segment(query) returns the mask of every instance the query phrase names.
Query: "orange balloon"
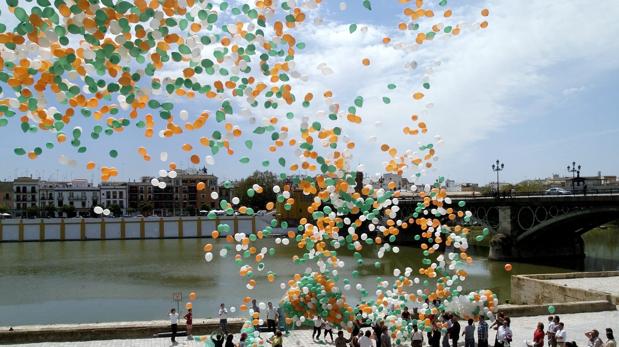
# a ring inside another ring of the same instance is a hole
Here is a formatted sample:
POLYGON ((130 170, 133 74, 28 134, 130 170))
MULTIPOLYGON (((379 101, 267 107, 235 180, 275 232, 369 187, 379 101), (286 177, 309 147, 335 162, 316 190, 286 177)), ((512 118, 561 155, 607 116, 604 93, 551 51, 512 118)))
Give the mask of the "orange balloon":
POLYGON ((197 294, 194 292, 190 292, 189 297, 189 298, 191 301, 195 301, 197 298, 197 294))
POLYGON ((509 264, 505 264, 504 267, 505 271, 509 272, 510 271, 512 270, 512 265, 508 263, 509 264))

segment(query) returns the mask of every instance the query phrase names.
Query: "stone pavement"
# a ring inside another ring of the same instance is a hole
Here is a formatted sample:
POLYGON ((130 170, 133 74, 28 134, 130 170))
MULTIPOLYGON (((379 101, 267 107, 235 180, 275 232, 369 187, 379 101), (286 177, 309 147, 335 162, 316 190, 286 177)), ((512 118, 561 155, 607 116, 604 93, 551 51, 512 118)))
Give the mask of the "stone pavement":
MULTIPOLYGON (((619 311, 607 311, 601 312, 570 314, 563 314, 557 313, 565 324, 568 341, 576 341, 579 346, 586 346, 587 342, 584 333, 592 329, 598 329, 601 333, 601 337, 605 342, 604 329, 608 327, 613 328, 615 334, 619 334, 619 311)), ((19 346, 32 347, 147 347, 171 347, 170 338, 144 339, 110 340, 101 341, 46 343, 24 344, 19 346)), ((531 340, 537 322, 547 323, 547 316, 534 316, 532 317, 518 317, 512 318, 512 327, 514 338, 511 346, 518 347, 524 347, 524 340, 531 340)), ((284 339, 284 346, 318 347, 333 346, 329 343, 317 343, 312 341, 311 330, 296 330, 284 339)), ((177 346, 198 347, 205 344, 192 341, 187 341, 185 337, 179 337, 177 346)), ((495 332, 490 332, 490 340, 494 340, 495 332)), ((238 342, 238 333, 235 337, 235 342, 238 342)), ((270 336, 270 333, 263 333, 264 336, 270 336)), ((460 345, 465 344, 461 338, 460 345)), ((466 323, 461 321, 463 328, 466 323)), ((410 347, 410 341, 405 345, 410 347)))
POLYGON ((587 290, 595 290, 611 294, 615 296, 619 296, 619 279, 618 275, 613 277, 590 277, 582 278, 560 279, 550 279, 545 281, 560 285, 565 286, 587 290))

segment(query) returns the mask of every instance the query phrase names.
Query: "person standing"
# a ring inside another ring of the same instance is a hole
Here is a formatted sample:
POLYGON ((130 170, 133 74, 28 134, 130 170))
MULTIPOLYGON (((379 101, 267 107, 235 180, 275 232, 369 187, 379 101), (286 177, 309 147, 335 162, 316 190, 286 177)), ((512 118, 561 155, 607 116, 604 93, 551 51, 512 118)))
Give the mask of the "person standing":
POLYGON ((440 347, 441 332, 436 323, 433 323, 431 332, 429 332, 429 336, 428 341, 430 347, 440 347))
POLYGON ((449 331, 449 335, 452 342, 452 347, 457 347, 457 344, 460 336, 460 332, 461 328, 457 318, 454 314, 451 318, 452 325, 449 331))
POLYGON ((595 329, 585 333, 585 335, 588 339, 588 347, 602 347, 603 343, 601 339, 599 337, 599 331, 595 329))
POLYGON ((502 324, 499 328, 497 334, 497 346, 502 347, 506 347, 510 346, 512 339, 512 332, 510 326, 510 318, 506 316, 503 320, 502 324))
POLYGON ((541 322, 539 322, 533 336, 533 347, 543 347, 544 343, 544 324, 541 322))
POLYGON ((364 335, 362 331, 359 331, 357 335, 353 335, 350 340, 351 340, 351 347, 360 347, 360 337, 361 339, 364 335))
POLYGON ((224 347, 236 347, 233 341, 233 336, 232 334, 228 334, 226 338, 226 341, 224 347))
POLYGON ((353 340, 349 339, 346 339, 342 330, 339 330, 337 334, 337 337, 334 342, 335 346, 336 347, 348 347, 348 343, 349 343, 353 340))
POLYGON ((252 319, 255 325, 254 324, 254 329, 255 331, 259 331, 260 311, 260 309, 257 303, 256 299, 252 299, 252 308, 253 312, 252 319))
POLYGON ((548 347, 552 347, 554 336, 555 326, 554 319, 554 315, 553 317, 552 315, 548 317, 548 324, 547 329, 548 327, 547 333, 546 331, 547 341, 548 347))
POLYGON ((176 344, 176 336, 178 329, 178 321, 179 315, 173 307, 170 311, 169 316, 171 328, 171 340, 173 344, 176 344))
POLYGON ((560 318, 557 314, 553 318, 553 323, 551 327, 550 325, 548 329, 548 333, 550 340, 550 346, 552 347, 556 347, 557 345, 556 337, 556 333, 559 328, 560 318))
POLYGON ((186 324, 187 340, 191 340, 192 338, 192 310, 193 309, 189 308, 187 313, 184 316, 185 321, 186 319, 186 324))
POLYGON ((223 332, 223 333, 227 335, 228 333, 227 320, 227 316, 228 312, 226 308, 224 303, 221 303, 220 306, 218 313, 220 328, 223 332))
POLYGON ((268 302, 267 313, 266 311, 267 321, 267 329, 275 334, 276 330, 276 322, 278 315, 277 311, 273 306, 271 302, 268 302))
POLYGON ((371 337, 371 330, 366 330, 365 334, 361 337, 359 339, 359 343, 360 347, 373 347, 373 345, 371 337))
POLYGON ((489 329, 488 324, 485 320, 483 316, 480 316, 477 330, 478 338, 478 347, 488 347, 488 331, 489 329))
MULTIPOLYGON (((567 333, 563 322, 558 323, 558 328, 555 333, 555 339, 558 347, 565 347, 565 343, 567 342, 567 333)), ((598 347, 602 347, 600 346, 595 346, 598 347)))
POLYGON ((328 333, 330 335, 331 343, 334 343, 333 332, 332 326, 329 322, 325 320, 323 324, 324 331, 323 335, 326 343, 326 339, 328 333))
POLYGON ((463 333, 462 334, 465 338, 465 347, 475 347, 475 341, 474 337, 475 333, 475 328, 473 319, 468 319, 468 324, 465 328, 463 333))
POLYGON ((407 306, 405 306, 401 315, 401 318, 407 322, 411 320, 411 315, 407 306))
POLYGON ((316 339, 320 340, 321 329, 323 324, 322 318, 320 316, 316 316, 313 321, 314 323, 312 336, 313 340, 317 340, 316 339))
POLYGON ((422 332, 418 330, 418 326, 415 324, 413 324, 413 331, 411 337, 412 344, 410 345, 413 347, 422 347, 423 343, 423 334, 422 332))
POLYGON ((616 340, 615 342, 613 331, 611 328, 606 328, 606 334, 607 340, 605 344, 604 343, 604 347, 617 347, 616 340))
POLYGON ((391 338, 389 334, 388 329, 386 325, 383 325, 382 328, 382 333, 380 337, 382 347, 392 347, 391 342, 391 338))

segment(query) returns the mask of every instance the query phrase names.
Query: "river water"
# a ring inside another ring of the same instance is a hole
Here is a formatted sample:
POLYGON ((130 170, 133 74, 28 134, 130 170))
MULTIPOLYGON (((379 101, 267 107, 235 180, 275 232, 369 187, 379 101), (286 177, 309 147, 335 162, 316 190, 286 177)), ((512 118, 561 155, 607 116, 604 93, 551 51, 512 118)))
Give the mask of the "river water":
MULTIPOLYGON (((293 245, 276 247, 277 254, 265 260, 267 267, 279 275, 273 284, 266 282, 266 271, 257 273, 258 285, 252 292, 248 291, 238 273, 239 268, 232 259, 215 257, 214 262, 206 263, 202 257, 204 240, 192 239, 147 240, 22 243, 0 243, 0 326, 29 324, 74 323, 165 319, 170 308, 175 306, 171 295, 176 292, 188 293, 195 290, 199 297, 194 303, 194 317, 213 317, 220 302, 238 307, 243 296, 250 295, 261 301, 278 301, 283 292, 279 287, 280 281, 286 281, 296 273, 302 273, 307 265, 294 265, 289 259, 300 251, 293 245)), ((556 264, 552 266, 514 263, 512 273, 505 272, 503 262, 490 261, 485 257, 487 249, 479 248, 474 263, 467 268, 469 275, 464 290, 491 289, 497 293, 502 303, 510 297, 510 275, 515 274, 541 273, 575 271, 556 264)), ((343 278, 351 278, 351 270, 358 269, 361 275, 354 283, 362 283, 372 294, 378 275, 390 279, 394 268, 419 267, 422 256, 418 248, 401 246, 400 254, 387 253, 381 261, 381 269, 374 268, 375 250, 363 250, 365 263, 358 266, 349 252, 340 254, 348 266, 340 272, 343 278)), ((612 226, 605 229, 595 229, 584 235, 587 257, 583 266, 586 271, 619 270, 619 228, 612 226)), ((358 300, 358 294, 354 288, 347 294, 351 302, 358 300)), ((261 241, 258 246, 270 247, 275 244, 273 239, 261 241)))

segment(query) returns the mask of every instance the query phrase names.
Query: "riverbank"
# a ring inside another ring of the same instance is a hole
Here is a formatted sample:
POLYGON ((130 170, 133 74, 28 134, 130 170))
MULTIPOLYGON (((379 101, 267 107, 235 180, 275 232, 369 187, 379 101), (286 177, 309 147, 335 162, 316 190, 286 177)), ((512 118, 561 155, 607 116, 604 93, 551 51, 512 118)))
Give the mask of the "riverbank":
MULTIPOLYGON (((566 314, 557 313, 565 324, 568 341, 574 341, 580 346, 587 346, 587 341, 584 332, 594 329, 603 332, 605 328, 610 327, 617 330, 616 323, 619 319, 619 311, 566 314)), ((153 338, 148 335, 143 338, 136 338, 103 340, 76 342, 45 342, 29 344, 20 343, 19 346, 36 347, 99 347, 104 346, 127 347, 167 347, 171 345, 169 338, 153 338)), ((512 345, 517 346, 522 346, 524 340, 531 340, 537 322, 547 323, 547 314, 529 317, 512 317, 511 324, 514 338, 512 345)), ((313 341, 311 336, 312 330, 293 330, 284 340, 285 345, 290 346, 324 347, 326 343, 313 341)), ((182 346, 195 347, 204 346, 203 342, 188 341, 183 336, 178 339, 182 346)), ((240 336, 236 333, 234 341, 238 342, 240 336)), ((489 337, 493 340, 495 332, 491 332, 489 337)), ((262 333, 264 337, 269 337, 271 333, 262 333)), ((459 346, 463 346, 464 342, 461 338, 459 346)), ((410 341, 407 341, 406 346, 410 346, 410 341)))

